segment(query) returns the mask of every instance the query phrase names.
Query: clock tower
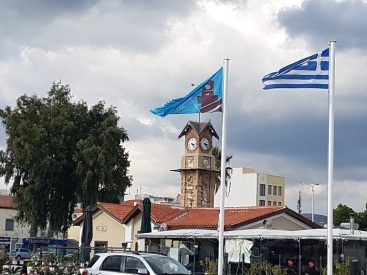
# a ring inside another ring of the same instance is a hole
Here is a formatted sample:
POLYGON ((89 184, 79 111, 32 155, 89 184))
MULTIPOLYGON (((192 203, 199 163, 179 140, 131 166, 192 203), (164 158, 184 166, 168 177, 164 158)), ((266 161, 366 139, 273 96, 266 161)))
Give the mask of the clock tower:
POLYGON ((181 181, 180 204, 183 207, 214 207, 214 200, 216 181, 218 174, 215 164, 215 159, 212 153, 213 145, 213 137, 219 139, 218 135, 210 122, 199 123, 197 122, 189 121, 177 138, 185 137, 185 153, 181 159, 181 168, 175 171, 181 172, 181 181))

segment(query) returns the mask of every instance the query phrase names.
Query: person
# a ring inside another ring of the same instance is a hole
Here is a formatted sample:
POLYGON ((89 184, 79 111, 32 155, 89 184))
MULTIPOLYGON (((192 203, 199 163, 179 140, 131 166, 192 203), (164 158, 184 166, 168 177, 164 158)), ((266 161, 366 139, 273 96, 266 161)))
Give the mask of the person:
POLYGON ((286 267, 287 275, 294 275, 298 274, 296 267, 295 268, 294 263, 292 259, 290 258, 288 259, 287 260, 286 267))
POLYGON ((24 262, 22 266, 21 273, 21 275, 27 275, 27 264, 24 262))
POLYGON ((306 272, 305 270, 305 275, 320 275, 319 270, 318 272, 315 265, 315 261, 313 260, 308 260, 307 265, 306 272))

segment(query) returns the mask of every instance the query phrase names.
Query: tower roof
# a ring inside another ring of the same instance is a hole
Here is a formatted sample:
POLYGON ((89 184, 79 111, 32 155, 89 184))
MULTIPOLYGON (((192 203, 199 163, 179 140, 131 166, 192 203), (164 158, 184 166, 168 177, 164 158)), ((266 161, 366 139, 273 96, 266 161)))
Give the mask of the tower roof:
POLYGON ((188 121, 184 128, 179 135, 178 138, 180 138, 184 135, 191 129, 192 129, 197 132, 198 135, 206 129, 209 129, 212 135, 218 139, 219 139, 219 137, 214 128, 211 122, 200 122, 188 121))

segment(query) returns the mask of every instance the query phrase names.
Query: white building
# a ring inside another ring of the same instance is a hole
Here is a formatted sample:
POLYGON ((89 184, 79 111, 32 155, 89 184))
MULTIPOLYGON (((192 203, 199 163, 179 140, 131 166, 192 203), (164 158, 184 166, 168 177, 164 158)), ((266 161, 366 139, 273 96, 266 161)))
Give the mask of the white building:
POLYGON ((22 244, 22 237, 28 237, 30 228, 29 226, 22 225, 16 222, 15 218, 17 214, 18 210, 14 202, 14 198, 12 196, 4 195, 0 195, 0 246, 6 250, 10 250, 16 247, 20 247, 22 244))
MULTIPOLYGON (((285 178, 281 176, 277 176, 258 173, 252 168, 244 168, 233 168, 233 172, 231 178, 231 184, 226 189, 225 206, 228 207, 253 206, 284 206, 285 178)), ((220 195, 220 191, 215 194, 214 206, 219 207, 220 195)))
POLYGON ((13 200, 13 196, 8 196, 0 195, 0 237, 24 237, 29 236, 29 232, 30 228, 29 226, 24 226, 16 222, 15 218, 17 214, 18 210, 13 200))

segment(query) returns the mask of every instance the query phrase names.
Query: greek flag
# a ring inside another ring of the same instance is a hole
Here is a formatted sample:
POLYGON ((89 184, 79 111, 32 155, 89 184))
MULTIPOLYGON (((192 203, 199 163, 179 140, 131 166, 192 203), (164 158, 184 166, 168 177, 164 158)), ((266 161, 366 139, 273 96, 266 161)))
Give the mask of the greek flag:
POLYGON ((276 72, 271 73, 265 76, 262 80, 264 85, 263 90, 276 89, 286 89, 305 88, 328 89, 329 75, 329 49, 326 49, 321 52, 300 60, 283 68, 276 72))

